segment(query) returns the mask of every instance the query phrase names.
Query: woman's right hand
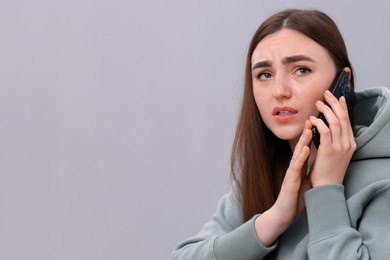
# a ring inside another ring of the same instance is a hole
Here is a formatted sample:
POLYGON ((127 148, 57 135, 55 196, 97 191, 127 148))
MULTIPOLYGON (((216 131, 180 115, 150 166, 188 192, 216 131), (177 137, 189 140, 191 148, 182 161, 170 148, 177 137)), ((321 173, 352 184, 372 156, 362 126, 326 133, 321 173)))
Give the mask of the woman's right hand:
POLYGON ((299 140, 294 149, 293 155, 288 168, 277 199, 274 205, 255 220, 255 226, 257 234, 261 242, 266 246, 270 246, 288 227, 295 219, 299 213, 305 209, 303 198, 303 193, 310 188, 310 184, 306 175, 306 164, 310 154, 310 148, 309 148, 312 137, 311 126, 310 122, 307 121, 303 132, 299 140))

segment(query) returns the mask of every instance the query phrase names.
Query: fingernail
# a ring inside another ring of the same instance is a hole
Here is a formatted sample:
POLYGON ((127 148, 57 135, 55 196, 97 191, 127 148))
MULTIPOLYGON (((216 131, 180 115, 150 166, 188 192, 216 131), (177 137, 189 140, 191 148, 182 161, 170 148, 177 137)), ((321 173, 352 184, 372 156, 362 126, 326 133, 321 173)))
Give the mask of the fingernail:
POLYGON ((328 90, 326 90, 325 93, 327 96, 332 96, 332 93, 328 90))
POLYGON ((324 103, 320 100, 319 99, 316 103, 319 105, 324 105, 324 103))

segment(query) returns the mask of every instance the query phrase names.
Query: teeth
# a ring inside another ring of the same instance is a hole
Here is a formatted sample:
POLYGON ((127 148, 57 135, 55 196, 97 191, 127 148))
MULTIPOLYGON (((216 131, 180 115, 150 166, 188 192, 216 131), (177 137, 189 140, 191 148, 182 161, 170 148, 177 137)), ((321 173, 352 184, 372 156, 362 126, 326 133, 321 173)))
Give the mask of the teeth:
POLYGON ((282 111, 278 112, 278 115, 288 115, 293 114, 289 111, 282 111))

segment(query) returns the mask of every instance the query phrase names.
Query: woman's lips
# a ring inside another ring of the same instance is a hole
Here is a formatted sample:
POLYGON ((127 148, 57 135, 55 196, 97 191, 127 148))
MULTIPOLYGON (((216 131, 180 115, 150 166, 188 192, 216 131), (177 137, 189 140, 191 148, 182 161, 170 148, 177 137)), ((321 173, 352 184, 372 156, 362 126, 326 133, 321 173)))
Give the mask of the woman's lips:
POLYGON ((275 107, 272 112, 272 114, 277 121, 282 122, 286 122, 292 119, 298 115, 298 111, 296 109, 289 107, 275 107))

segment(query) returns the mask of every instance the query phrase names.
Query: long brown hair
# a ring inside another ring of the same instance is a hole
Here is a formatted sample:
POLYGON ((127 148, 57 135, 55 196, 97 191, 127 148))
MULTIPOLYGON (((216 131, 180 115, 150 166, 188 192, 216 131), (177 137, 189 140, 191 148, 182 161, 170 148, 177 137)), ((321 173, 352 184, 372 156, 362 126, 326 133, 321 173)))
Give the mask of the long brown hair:
MULTIPOLYGON (((348 57, 346 46, 337 26, 329 16, 317 10, 309 10, 287 9, 273 15, 263 22, 255 33, 250 43, 247 55, 244 86, 242 104, 232 150, 231 169, 233 179, 237 184, 240 195, 243 223, 257 214, 262 213, 270 208, 276 200, 292 153, 287 141, 279 139, 266 127, 260 115, 254 98, 253 91, 251 68, 251 57, 258 43, 266 36, 284 29, 290 29, 295 30, 307 36, 325 48, 332 58, 338 71, 348 66, 351 70, 351 81, 353 86, 354 79, 352 67, 348 57)), ((270 254, 268 258, 275 258, 276 254, 270 254)))

